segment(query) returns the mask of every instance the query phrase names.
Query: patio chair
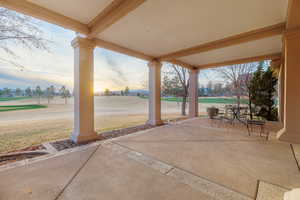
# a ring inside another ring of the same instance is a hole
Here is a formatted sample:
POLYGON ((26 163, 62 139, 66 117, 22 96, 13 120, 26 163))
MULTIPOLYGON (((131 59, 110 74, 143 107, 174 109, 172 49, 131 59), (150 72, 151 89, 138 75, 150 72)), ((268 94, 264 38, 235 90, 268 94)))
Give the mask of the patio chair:
POLYGON ((219 122, 216 124, 218 124, 220 128, 221 126, 222 125, 226 123, 228 123, 232 124, 232 122, 231 118, 228 117, 228 111, 227 113, 226 109, 220 108, 219 109, 217 116, 214 116, 213 118, 213 122, 219 122))
POLYGON ((246 125, 247 123, 247 121, 249 117, 248 109, 246 108, 244 108, 240 110, 239 116, 239 120, 242 124, 246 125))
POLYGON ((265 126, 266 122, 263 120, 247 120, 247 124, 245 125, 247 125, 248 135, 250 136, 253 131, 253 126, 259 127, 260 129, 259 134, 261 138, 263 135, 263 133, 266 138, 267 141, 269 138, 269 131, 267 131, 265 130, 265 126))

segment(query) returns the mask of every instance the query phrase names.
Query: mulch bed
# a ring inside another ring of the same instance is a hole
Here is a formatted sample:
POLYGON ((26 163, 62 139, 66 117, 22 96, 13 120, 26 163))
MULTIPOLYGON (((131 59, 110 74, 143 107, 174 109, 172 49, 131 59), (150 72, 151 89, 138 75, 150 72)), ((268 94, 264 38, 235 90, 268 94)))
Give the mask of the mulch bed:
POLYGON ((0 156, 0 166, 6 164, 22 160, 27 159, 28 159, 36 157, 47 154, 46 152, 42 153, 35 151, 37 152, 24 153, 23 155, 22 153, 13 155, 8 155, 0 156))
POLYGON ((14 153, 28 151, 34 151, 41 150, 45 150, 45 147, 41 144, 42 145, 37 145, 24 148, 12 151, 6 152, 9 153, 14 153))
MULTIPOLYGON (((99 137, 98 141, 100 140, 104 140, 122 136, 126 135, 140 131, 145 130, 156 127, 156 126, 151 125, 147 124, 143 124, 145 125, 142 125, 126 128, 103 132, 99 135, 99 137)), ((56 150, 61 151, 66 149, 73 148, 79 146, 85 145, 94 141, 89 142, 85 143, 77 144, 72 141, 69 139, 64 139, 66 140, 55 141, 50 143, 56 150)))
POLYGON ((33 146, 21 149, 14 151, 9 152, 3 155, 0 155, 0 166, 3 165, 14 162, 26 159, 28 159, 36 157, 43 155, 47 154, 45 153, 47 152, 43 153, 41 151, 46 149, 42 146, 44 145, 35 145, 37 146, 33 146))

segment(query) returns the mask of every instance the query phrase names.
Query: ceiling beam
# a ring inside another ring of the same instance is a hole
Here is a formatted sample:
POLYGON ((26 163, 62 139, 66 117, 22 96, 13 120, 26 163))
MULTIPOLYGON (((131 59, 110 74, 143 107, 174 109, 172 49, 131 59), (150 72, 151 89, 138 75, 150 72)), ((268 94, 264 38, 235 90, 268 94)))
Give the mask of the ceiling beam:
MULTIPOLYGON (((94 38, 96 39, 93 39, 98 47, 102 48, 116 52, 130 56, 138 58, 144 60, 149 61, 156 60, 156 58, 152 56, 147 55, 141 52, 136 51, 125 47, 120 46, 116 44, 110 42, 94 38)), ((195 67, 187 63, 175 59, 173 60, 164 61, 177 65, 179 65, 185 68, 191 69, 195 69, 195 67)))
POLYGON ((287 21, 286 27, 288 28, 286 29, 293 29, 299 27, 300 27, 300 1, 298 0, 289 0, 288 3, 287 21))
POLYGON ((54 24, 58 25, 71 30, 78 32, 82 34, 88 34, 89 30, 88 26, 80 22, 60 14, 47 9, 37 5, 29 2, 25 0, 0 0, 0 6, 3 7, 31 16, 48 22, 54 24))
POLYGON ((187 56, 217 49, 226 47, 243 43, 256 40, 281 34, 284 32, 285 28, 285 23, 280 23, 274 25, 255 30, 228 37, 223 39, 210 42, 199 45, 189 48, 181 50, 175 52, 160 56, 159 58, 162 60, 166 60, 171 59, 187 56))
POLYGON ((197 66, 196 67, 200 69, 206 69, 211 68, 224 66, 228 66, 233 65, 246 63, 255 62, 266 60, 274 60, 281 59, 282 54, 281 52, 279 53, 270 54, 258 56, 245 58, 232 60, 215 63, 206 64, 197 66))
POLYGON ((133 50, 130 49, 125 47, 120 46, 116 44, 99 39, 94 39, 97 46, 103 48, 113 51, 123 54, 145 60, 150 61, 154 59, 154 57, 147 55, 146 55, 143 53, 133 50))
POLYGON ((91 31, 89 35, 88 36, 89 38, 93 38, 110 26, 129 13, 146 1, 147 0, 114 0, 111 4, 104 9, 100 14, 91 21, 88 25, 91 29, 91 31))
POLYGON ((167 60, 163 61, 166 62, 176 65, 178 65, 185 68, 190 69, 192 69, 190 70, 197 68, 189 64, 179 60, 174 59, 172 60, 167 60))

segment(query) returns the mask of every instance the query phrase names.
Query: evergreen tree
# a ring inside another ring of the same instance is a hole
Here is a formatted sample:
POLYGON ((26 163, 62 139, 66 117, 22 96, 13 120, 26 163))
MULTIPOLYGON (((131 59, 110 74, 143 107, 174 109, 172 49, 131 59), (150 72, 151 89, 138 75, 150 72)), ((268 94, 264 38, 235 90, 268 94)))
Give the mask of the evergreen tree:
POLYGON ((262 89, 261 108, 259 113, 259 117, 260 116, 270 121, 276 121, 278 116, 277 111, 277 109, 275 105, 274 97, 276 90, 277 81, 278 81, 273 72, 271 68, 269 67, 266 72, 265 71, 261 79, 263 80, 261 84, 262 89))
POLYGON ((16 96, 21 96, 22 94, 22 90, 20 88, 16 88, 16 93, 15 91, 16 96))
POLYGON ((125 96, 128 96, 129 94, 129 87, 127 86, 124 91, 125 96))
POLYGON ((106 88, 104 92, 105 97, 106 96, 109 96, 110 94, 110 90, 106 88))
POLYGON ((248 87, 248 91, 249 91, 248 95, 249 99, 249 103, 248 103, 250 111, 250 119, 253 119, 253 114, 257 114, 255 110, 256 110, 254 106, 253 108, 252 102, 254 105, 260 105, 261 103, 261 99, 260 101, 261 94, 260 96, 261 90, 260 85, 262 80, 262 76, 264 72, 263 69, 263 63, 261 62, 258 67, 252 78, 248 87))
POLYGON ((3 95, 8 97, 11 96, 11 89, 7 88, 4 88, 3 91, 3 95))
POLYGON ((31 97, 32 97, 32 91, 30 87, 26 88, 25 92, 26 96, 31 97))
POLYGON ((273 71, 270 67, 265 71, 263 71, 263 67, 264 66, 260 65, 254 75, 252 79, 249 87, 250 95, 250 102, 254 104, 257 111, 256 112, 257 115, 264 118, 265 119, 271 121, 276 121, 277 119, 277 110, 275 105, 274 96, 274 95, 276 91, 277 79, 274 75, 273 71))

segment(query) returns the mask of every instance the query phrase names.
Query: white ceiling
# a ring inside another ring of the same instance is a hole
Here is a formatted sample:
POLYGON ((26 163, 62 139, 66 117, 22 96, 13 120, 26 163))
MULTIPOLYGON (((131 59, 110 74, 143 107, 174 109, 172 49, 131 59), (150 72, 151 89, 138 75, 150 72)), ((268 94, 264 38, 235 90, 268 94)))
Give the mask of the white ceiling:
POLYGON ((127 15, 100 34, 99 37, 103 39, 144 53, 150 55, 157 56, 193 46, 203 43, 216 40, 233 35, 268 26, 282 22, 286 20, 287 4, 287 0, 187 0, 149 0, 127 15))
POLYGON ((111 0, 27 0, 30 2, 58 13, 76 20, 82 22, 80 23, 88 24, 95 17, 107 6, 113 1, 111 0))
POLYGON ((267 38, 232 46, 214 50, 193 55, 180 58, 180 60, 189 63, 193 65, 202 65, 206 64, 222 62, 226 61, 239 59, 252 57, 281 52, 282 47, 282 43, 281 36, 275 36, 273 37, 267 38))

